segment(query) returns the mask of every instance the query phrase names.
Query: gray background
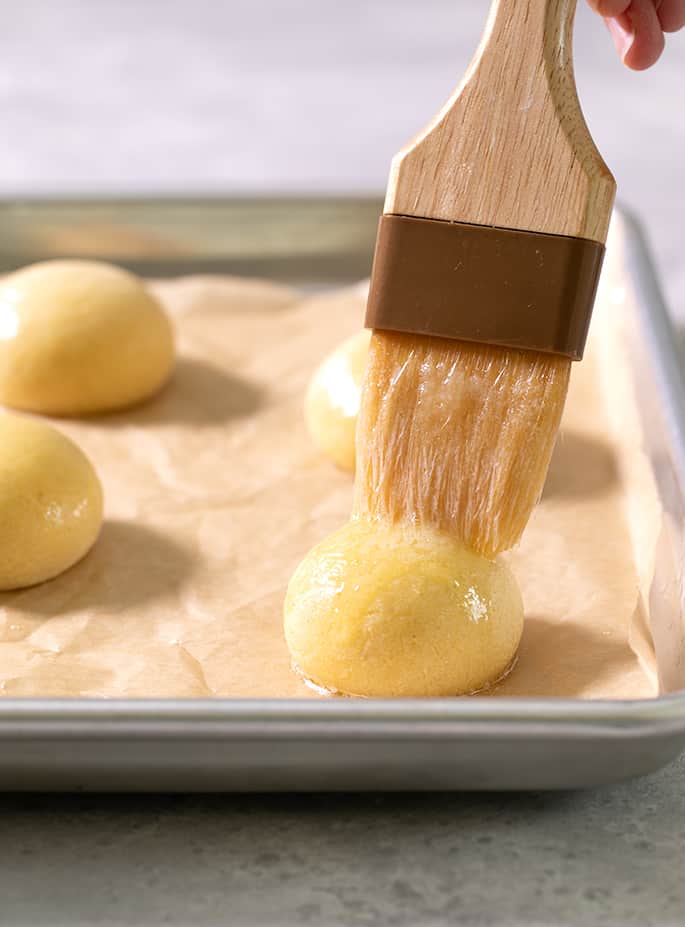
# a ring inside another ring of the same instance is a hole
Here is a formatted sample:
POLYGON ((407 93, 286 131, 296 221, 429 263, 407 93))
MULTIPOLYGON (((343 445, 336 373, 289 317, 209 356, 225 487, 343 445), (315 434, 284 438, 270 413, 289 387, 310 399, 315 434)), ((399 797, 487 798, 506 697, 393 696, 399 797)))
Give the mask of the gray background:
MULTIPOLYGON (((0 798, 0 924, 342 924, 673 925, 685 922, 685 762, 644 781, 583 794, 491 796, 226 797, 0 798)), ((0 194, 290 190, 378 191, 384 186, 389 157, 445 99, 467 63, 485 17, 486 4, 472 0, 136 0, 4 0, 0 25, 0 194)), ((577 79, 588 122, 619 183, 620 197, 640 212, 650 232, 671 307, 685 321, 685 264, 681 258, 685 168, 685 36, 671 38, 663 61, 649 74, 629 74, 614 58, 608 34, 581 2, 576 41, 577 79)))

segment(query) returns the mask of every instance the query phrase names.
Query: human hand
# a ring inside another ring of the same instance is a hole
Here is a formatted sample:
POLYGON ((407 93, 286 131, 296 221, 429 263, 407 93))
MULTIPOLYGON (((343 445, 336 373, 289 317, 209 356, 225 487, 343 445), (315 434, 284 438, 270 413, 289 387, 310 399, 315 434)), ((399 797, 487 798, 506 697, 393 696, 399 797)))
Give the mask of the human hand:
POLYGON ((660 56, 665 44, 664 33, 677 31, 685 26, 685 0, 588 0, 591 7, 604 18, 622 61, 628 67, 634 70, 643 70, 654 64, 660 56))

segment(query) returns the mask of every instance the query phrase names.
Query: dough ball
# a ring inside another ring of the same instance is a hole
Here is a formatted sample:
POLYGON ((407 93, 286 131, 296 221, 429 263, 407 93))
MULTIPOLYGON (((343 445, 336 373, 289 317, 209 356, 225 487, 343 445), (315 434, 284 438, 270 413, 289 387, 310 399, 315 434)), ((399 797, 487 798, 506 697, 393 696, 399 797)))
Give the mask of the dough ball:
POLYGON ((523 603, 514 577, 504 562, 488 560, 460 546, 449 537, 432 531, 357 519, 331 535, 309 552, 292 577, 285 600, 285 634, 294 665, 311 681, 330 690, 357 696, 451 696, 475 692, 502 678, 514 659, 523 629, 523 603))
POLYGON ((340 467, 353 471, 355 467, 355 436, 361 389, 371 332, 364 329, 349 338, 324 359, 313 375, 308 388, 305 405, 306 420, 309 433, 316 446, 340 467))
POLYGON ((81 559, 95 542, 102 523, 102 490, 93 466, 80 449, 67 437, 43 422, 7 413, 0 413, 0 589, 5 590, 32 585, 54 577, 81 559))
POLYGON ((171 324, 158 302, 134 275, 108 264, 89 261, 48 261, 21 269, 0 281, 0 402, 12 407, 44 414, 70 416, 102 412, 129 406, 154 394, 168 378, 175 360, 171 324))

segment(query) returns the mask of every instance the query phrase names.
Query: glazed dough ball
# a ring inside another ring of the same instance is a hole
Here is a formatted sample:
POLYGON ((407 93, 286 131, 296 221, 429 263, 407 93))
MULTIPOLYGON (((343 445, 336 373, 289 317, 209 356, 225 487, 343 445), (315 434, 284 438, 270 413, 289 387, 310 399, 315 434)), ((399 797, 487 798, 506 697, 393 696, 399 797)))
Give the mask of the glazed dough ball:
POLYGON ((134 275, 105 263, 86 261, 50 261, 29 266, 0 280, 0 401, 8 406, 44 414, 69 416, 108 411, 132 405, 154 394, 170 376, 174 357, 172 327, 161 306, 134 275))
POLYGON ((503 562, 484 559, 437 532, 355 519, 311 550, 292 576, 285 601, 285 635, 295 667, 317 685, 349 695, 417 697, 467 695, 501 679, 513 662, 523 629, 523 608, 519 590, 511 572, 503 562))
POLYGON ((349 338, 324 359, 313 375, 308 388, 305 405, 306 420, 309 433, 314 443, 340 467, 351 470, 355 469, 355 434, 362 382, 371 333, 365 329, 349 338))
POLYGON ((94 468, 84 454, 71 440, 47 424, 22 416, 0 412, 0 589, 5 590, 32 585, 54 577, 81 559, 95 542, 102 522, 102 491, 94 468))

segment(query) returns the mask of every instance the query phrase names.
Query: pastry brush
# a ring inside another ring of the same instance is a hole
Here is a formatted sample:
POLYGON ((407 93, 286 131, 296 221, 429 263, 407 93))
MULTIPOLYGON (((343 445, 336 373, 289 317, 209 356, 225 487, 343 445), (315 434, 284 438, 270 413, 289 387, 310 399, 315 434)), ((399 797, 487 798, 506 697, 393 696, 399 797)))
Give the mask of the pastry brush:
POLYGON ((449 534, 488 558, 516 544, 540 495, 563 410, 572 361, 582 358, 616 186, 586 127, 575 89, 571 45, 576 0, 494 0, 479 48, 460 86, 430 124, 393 159, 384 211, 379 228, 367 313, 367 327, 373 329, 358 422, 354 515, 430 525, 449 534))

